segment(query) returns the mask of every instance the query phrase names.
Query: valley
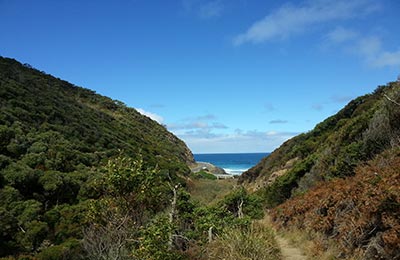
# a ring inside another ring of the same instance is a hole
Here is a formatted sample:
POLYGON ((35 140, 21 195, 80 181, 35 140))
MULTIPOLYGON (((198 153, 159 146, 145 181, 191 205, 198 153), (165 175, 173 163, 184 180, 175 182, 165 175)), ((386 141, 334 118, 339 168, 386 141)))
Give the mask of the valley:
POLYGON ((397 259, 400 255, 400 105, 400 81, 391 82, 351 101, 341 110, 320 123, 312 130, 298 135, 284 142, 281 146, 236 178, 226 179, 218 178, 226 175, 224 169, 205 162, 197 162, 188 146, 164 126, 120 102, 47 74, 13 59, 0 57, 0 259, 10 260, 95 259, 356 259, 397 259))

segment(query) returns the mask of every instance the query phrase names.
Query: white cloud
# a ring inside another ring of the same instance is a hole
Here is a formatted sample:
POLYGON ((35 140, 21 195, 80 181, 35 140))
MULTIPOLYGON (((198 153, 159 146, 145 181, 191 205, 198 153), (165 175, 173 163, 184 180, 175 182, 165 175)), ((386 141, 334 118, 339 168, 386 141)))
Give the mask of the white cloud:
POLYGON ((200 131, 198 130, 205 131, 210 131, 214 129, 224 129, 228 128, 227 126, 222 123, 214 121, 218 118, 215 115, 211 114, 205 114, 207 115, 203 115, 195 117, 189 117, 182 120, 181 122, 168 124, 167 128, 171 130, 185 130, 200 131))
POLYGON ((344 27, 337 27, 337 28, 327 34, 327 40, 330 42, 337 43, 341 43, 349 41, 355 39, 358 35, 355 31, 343 28, 344 27))
MULTIPOLYGON (((167 125, 167 128, 180 138, 185 141, 194 153, 204 152, 216 153, 229 152, 267 152, 272 151, 288 139, 298 134, 293 132, 263 131, 254 130, 250 131, 246 131, 241 129, 231 129, 224 124, 216 121, 217 117, 212 114, 207 114, 205 115, 197 116, 184 119, 177 123, 167 125)), ((284 123, 284 120, 274 120, 278 123, 284 123)))
POLYGON ((393 52, 382 51, 372 62, 371 65, 374 66, 379 67, 396 66, 400 66, 400 50, 393 52))
POLYGON ((400 66, 400 50, 398 50, 393 52, 384 50, 383 46, 382 41, 379 37, 375 36, 371 36, 369 37, 362 37, 354 43, 349 43, 353 45, 349 48, 353 49, 355 53, 362 57, 367 64, 372 67, 376 67, 381 68, 385 67, 400 66))
POLYGON ((182 130, 187 129, 185 130, 196 129, 224 129, 228 128, 228 127, 221 123, 215 122, 210 123, 206 122, 196 121, 198 122, 180 123, 176 123, 168 124, 168 129, 173 130, 182 130))
POLYGON ((257 131, 244 131, 237 128, 234 132, 222 134, 214 134, 209 131, 192 131, 181 134, 177 133, 178 137, 184 140, 194 153, 203 152, 217 153, 226 152, 270 152, 277 148, 285 141, 300 133, 286 132, 281 132, 271 131, 267 132, 257 131))
POLYGON ((287 4, 272 12, 260 20, 256 22, 245 32, 235 37, 233 41, 234 45, 241 45, 245 43, 260 43, 277 39, 284 39, 304 32, 315 25, 332 21, 349 19, 370 13, 378 9, 379 5, 375 2, 371 0, 355 0, 351 1, 343 0, 338 0, 334 1, 328 0, 316 0, 304 2, 302 5, 287 4))
POLYGON ((145 111, 145 110, 140 108, 136 108, 136 109, 139 113, 148 117, 155 121, 156 121, 160 124, 162 124, 164 120, 165 119, 161 116, 151 112, 145 111))
POLYGON ((394 51, 393 52, 384 50, 383 43, 382 39, 378 36, 374 35, 370 36, 365 36, 360 33, 348 29, 340 28, 336 28, 335 30, 327 34, 326 38, 329 44, 334 45, 340 46, 363 59, 365 63, 372 67, 379 67, 379 68, 395 66, 400 66, 400 50, 394 51))
MULTIPOLYGON (((284 39, 306 33, 316 27, 325 24, 329 25, 332 22, 337 22, 362 17, 375 12, 381 9, 381 4, 379 1, 367 0, 338 0, 334 1, 328 0, 310 0, 297 4, 285 4, 269 13, 262 19, 256 22, 243 33, 236 36, 233 40, 233 44, 237 46, 247 43, 251 43, 255 44, 275 40, 284 39)), ((362 58, 366 64, 372 67, 376 67, 380 68, 394 66, 400 66, 400 48, 395 51, 389 51, 384 49, 382 40, 379 36, 373 35, 364 35, 356 31, 338 26, 330 32, 326 33, 325 42, 329 47, 335 46, 341 46, 346 50, 362 58)), ((314 107, 314 109, 320 110, 322 107, 314 107)))

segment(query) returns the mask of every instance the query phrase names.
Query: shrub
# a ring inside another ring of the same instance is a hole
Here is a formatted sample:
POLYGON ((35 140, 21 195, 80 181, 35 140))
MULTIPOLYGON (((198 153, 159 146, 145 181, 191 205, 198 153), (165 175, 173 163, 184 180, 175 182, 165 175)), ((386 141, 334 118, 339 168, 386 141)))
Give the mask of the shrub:
POLYGON ((253 219, 261 219, 264 215, 262 203, 262 198, 256 194, 249 194, 244 187, 240 187, 229 194, 225 196, 225 198, 219 202, 220 207, 224 207, 236 217, 241 217, 240 214, 247 216, 253 219), (240 209, 242 212, 240 213, 240 209))
POLYGON ((400 205, 400 152, 398 148, 384 153, 366 165, 358 167, 354 176, 343 179, 336 179, 328 183, 322 183, 305 194, 287 201, 272 211, 272 217, 279 227, 284 228, 294 227, 308 231, 321 233, 326 239, 333 239, 338 245, 341 251, 348 256, 356 254, 363 255, 363 259, 392 259, 400 254, 399 243, 400 245, 400 223, 399 219, 400 205))
POLYGON ((227 230, 207 246, 207 259, 227 259, 225 260, 252 259, 276 260, 281 259, 280 250, 274 238, 274 234, 272 230, 259 223, 255 222, 247 228, 236 228, 227 230))
POLYGON ((292 190, 298 187, 298 181, 308 172, 309 172, 313 165, 315 160, 314 156, 310 156, 310 157, 298 162, 294 167, 285 174, 277 178, 271 185, 267 186, 263 192, 263 195, 265 199, 266 206, 271 208, 276 206, 282 203, 286 200, 290 198, 292 194, 292 190))
POLYGON ((217 180, 217 177, 216 176, 203 170, 193 174, 194 178, 198 179, 202 179, 217 180))

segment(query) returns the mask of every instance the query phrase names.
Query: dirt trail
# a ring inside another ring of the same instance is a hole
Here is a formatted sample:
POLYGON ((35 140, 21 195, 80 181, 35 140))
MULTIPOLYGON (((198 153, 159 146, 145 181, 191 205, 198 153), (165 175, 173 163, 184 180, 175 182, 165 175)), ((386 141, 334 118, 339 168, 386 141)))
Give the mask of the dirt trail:
POLYGON ((273 226, 271 222, 270 216, 266 212, 264 219, 260 220, 266 225, 270 227, 274 230, 275 230, 275 238, 281 250, 283 260, 307 260, 307 257, 302 252, 299 248, 292 246, 287 239, 280 235, 278 233, 273 226))
POLYGON ((281 250, 283 260, 306 260, 307 258, 301 251, 301 250, 295 247, 291 246, 287 240, 281 236, 280 235, 276 235, 276 240, 281 250))

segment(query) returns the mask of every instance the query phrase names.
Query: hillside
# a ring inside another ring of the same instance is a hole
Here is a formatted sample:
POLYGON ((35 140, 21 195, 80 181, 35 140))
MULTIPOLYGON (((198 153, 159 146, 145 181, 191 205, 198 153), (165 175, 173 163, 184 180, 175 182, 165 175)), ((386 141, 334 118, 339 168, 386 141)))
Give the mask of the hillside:
POLYGON ((343 258, 357 254, 365 259, 369 259, 373 256, 379 259, 392 259, 400 254, 398 246, 400 239, 399 227, 400 223, 399 159, 400 131, 400 82, 393 82, 384 86, 380 86, 372 93, 356 98, 335 115, 318 124, 313 130, 290 139, 254 167, 241 175, 239 182, 263 197, 267 207, 272 208, 275 221, 279 227, 286 229, 297 228, 304 231, 321 233, 324 239, 320 244, 319 251, 326 250, 327 241, 339 242, 338 247, 343 258))
POLYGON ((384 86, 380 86, 372 93, 357 98, 352 101, 335 115, 328 118, 316 126, 313 130, 290 139, 255 166, 241 175, 239 182, 244 183, 255 190, 268 186, 273 186, 278 189, 279 182, 282 186, 281 197, 274 198, 271 202, 273 206, 289 198, 292 193, 302 193, 320 181, 329 180, 336 177, 345 177, 354 175, 354 169, 361 162, 365 162, 386 149, 399 144, 400 126, 400 106, 393 102, 399 102, 400 96, 400 89, 399 82, 394 82, 384 86))
POLYGON ((263 218, 262 201, 229 181, 221 182, 208 172, 190 173, 189 165, 193 166, 193 155, 184 143, 156 122, 119 102, 97 94, 90 90, 81 88, 10 59, 0 57, 0 259, 8 260, 143 259, 161 259, 165 260, 225 258, 235 252, 238 260, 256 254, 263 255, 262 259, 279 259, 280 251, 270 228, 263 225, 253 225, 251 220, 263 218), (190 181, 191 177, 196 179, 196 185, 190 181))
MULTIPOLYGON (((54 139, 61 145, 64 141, 65 153, 58 157, 74 161, 70 164, 77 165, 81 163, 87 166, 95 165, 104 158, 116 154, 119 149, 130 155, 134 155, 140 152, 150 164, 158 163, 164 168, 178 169, 182 173, 187 171, 186 163, 194 161, 192 154, 183 142, 167 131, 164 127, 133 109, 126 107, 123 103, 97 94, 93 91, 75 86, 69 83, 38 71, 11 59, 0 58, 0 94, 1 106, 0 123, 2 127, 2 154, 13 158, 17 158, 33 149, 29 146, 35 143, 36 150, 41 150, 43 143, 47 146, 47 150, 52 150, 48 145, 49 139, 54 139), (31 136, 40 136, 36 140, 32 140, 31 136)), ((64 171, 74 170, 65 162, 61 162, 55 167, 64 171)))
POLYGON ((398 259, 400 255, 400 149, 395 148, 384 152, 376 158, 355 169, 355 175, 347 178, 340 178, 316 186, 305 193, 288 200, 271 211, 274 222, 280 229, 306 231, 314 240, 314 246, 307 250, 315 257, 321 259, 320 255, 327 251, 332 251, 335 257, 340 256, 347 259, 386 259, 398 259))
MULTIPOLYGON (((99 188, 102 172, 113 167, 130 167, 138 170, 154 168, 163 174, 164 180, 173 181, 191 172, 186 164, 194 162, 193 155, 184 143, 156 122, 119 102, 97 94, 93 91, 79 87, 44 73, 11 59, 0 57, 0 257, 4 255, 37 252, 46 245, 61 244, 74 238, 82 237, 82 226, 88 205, 88 201, 110 193, 109 189, 99 188), (124 159, 120 160, 121 164, 116 166, 107 164, 112 158, 133 158, 134 163, 124 159)), ((158 211, 170 198, 170 191, 159 191, 164 200, 155 202, 158 211)), ((123 187, 127 189, 132 191, 133 187, 123 187)), ((110 176, 120 178, 124 176, 110 176)), ((135 180, 142 178, 137 176, 135 180)))

